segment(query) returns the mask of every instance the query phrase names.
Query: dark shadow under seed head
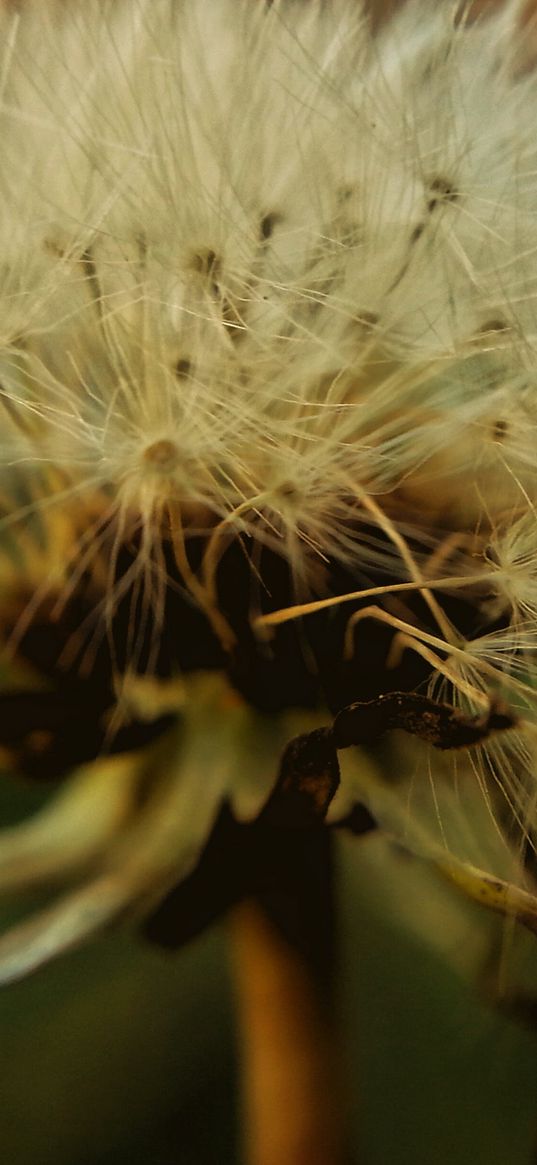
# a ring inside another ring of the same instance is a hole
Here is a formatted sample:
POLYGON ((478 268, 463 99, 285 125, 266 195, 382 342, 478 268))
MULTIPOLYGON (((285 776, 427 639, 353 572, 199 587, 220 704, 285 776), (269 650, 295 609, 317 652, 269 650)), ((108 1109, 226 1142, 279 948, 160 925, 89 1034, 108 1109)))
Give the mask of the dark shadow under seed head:
MULTIPOLYGON (((425 229, 425 224, 420 222, 413 230, 410 237, 410 244, 413 245, 420 239, 423 234, 425 229)), ((404 270, 403 272, 400 274, 404 274, 404 270)))
POLYGON ((66 253, 65 248, 56 240, 46 236, 43 240, 43 250, 48 254, 58 259, 64 258, 66 253))
POLYGON ((282 481, 277 487, 275 491, 276 497, 280 499, 289 499, 293 500, 302 496, 300 491, 296 484, 290 481, 282 481))
POLYGON ((427 208, 430 214, 440 203, 447 203, 454 204, 460 197, 460 193, 454 185, 449 180, 442 176, 436 176, 429 184, 429 188, 430 197, 427 203, 427 208))
POLYGON ((492 428, 492 438, 494 441, 501 442, 505 440, 509 431, 509 426, 508 421, 504 418, 499 418, 494 421, 492 428))
POLYGON ((221 260, 213 249, 207 248, 203 248, 193 253, 190 258, 189 265, 191 269, 204 276, 216 279, 221 269, 221 260))
POLYGON ((357 323, 365 328, 373 328, 379 324, 379 315, 376 313, 365 310, 364 311, 360 311, 356 314, 355 319, 357 323))
POLYGON ((260 239, 264 242, 268 241, 272 236, 277 225, 281 220, 281 216, 276 212, 270 212, 263 216, 260 221, 259 228, 260 239))
POLYGON ((340 205, 348 202, 353 196, 356 192, 357 188, 351 185, 344 185, 338 189, 337 194, 337 198, 340 205))
POLYGON ((485 335, 489 333, 505 332, 509 330, 509 324, 504 320, 498 318, 489 320, 480 327, 479 331, 479 335, 485 335))
POLYGON ((192 364, 190 360, 186 358, 179 358, 174 365, 174 374, 179 379, 185 379, 192 373, 192 364))

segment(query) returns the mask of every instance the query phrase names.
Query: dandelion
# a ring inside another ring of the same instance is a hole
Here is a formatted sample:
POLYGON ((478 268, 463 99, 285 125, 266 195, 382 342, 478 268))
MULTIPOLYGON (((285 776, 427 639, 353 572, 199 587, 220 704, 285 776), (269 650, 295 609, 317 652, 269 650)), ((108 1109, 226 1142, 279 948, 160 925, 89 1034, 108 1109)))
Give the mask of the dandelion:
POLYGON ((463 6, 410 3, 376 33, 357 2, 122 0, 28 3, 1 8, 0 129, 2 148, 0 250, 0 630, 3 641, 0 744, 7 767, 34 778, 67 778, 46 809, 0 836, 0 889, 52 886, 51 903, 0 938, 0 979, 15 980, 127 913, 178 945, 183 924, 174 902, 225 819, 256 829, 356 822, 357 806, 412 851, 427 856, 464 889, 536 929, 537 907, 529 869, 535 832, 535 615, 537 607, 537 315, 536 76, 524 54, 519 3, 477 20, 463 6), (398 781, 365 754, 384 735, 398 781))

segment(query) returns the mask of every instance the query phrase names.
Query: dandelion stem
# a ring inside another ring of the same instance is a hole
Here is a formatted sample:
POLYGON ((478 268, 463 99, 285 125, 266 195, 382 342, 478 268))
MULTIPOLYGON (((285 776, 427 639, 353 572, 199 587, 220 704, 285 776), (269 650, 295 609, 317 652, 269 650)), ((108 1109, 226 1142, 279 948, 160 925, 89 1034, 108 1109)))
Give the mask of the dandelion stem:
POLYGON ((332 1060, 331 1036, 325 1017, 321 1015, 317 993, 306 963, 279 934, 257 903, 250 901, 236 910, 233 921, 233 937, 243 1079, 243 1117, 244 1159, 247 1165, 341 1165, 341 1132, 332 1060))

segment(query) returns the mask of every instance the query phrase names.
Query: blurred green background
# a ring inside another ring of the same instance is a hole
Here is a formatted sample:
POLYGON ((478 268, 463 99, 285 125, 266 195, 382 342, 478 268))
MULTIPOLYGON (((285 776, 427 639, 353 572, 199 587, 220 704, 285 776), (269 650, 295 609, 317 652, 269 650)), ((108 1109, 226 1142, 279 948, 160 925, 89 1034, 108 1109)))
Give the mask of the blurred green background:
MULTIPOLYGON (((537 944, 529 936, 506 934, 505 924, 461 899, 431 871, 373 834, 359 840, 343 838, 338 844, 338 891, 340 926, 339 1007, 351 1137, 356 1165, 529 1165, 537 1140, 537 1038, 490 1006, 484 995, 498 986, 498 975, 528 977, 537 961, 537 944)), ((126 933, 106 937, 0 994, 0 1159, 16 1165, 117 1165, 128 1162, 174 1165, 232 1165, 240 1160, 237 1126, 237 1061, 226 927, 222 924, 175 956, 164 954, 126 933)))

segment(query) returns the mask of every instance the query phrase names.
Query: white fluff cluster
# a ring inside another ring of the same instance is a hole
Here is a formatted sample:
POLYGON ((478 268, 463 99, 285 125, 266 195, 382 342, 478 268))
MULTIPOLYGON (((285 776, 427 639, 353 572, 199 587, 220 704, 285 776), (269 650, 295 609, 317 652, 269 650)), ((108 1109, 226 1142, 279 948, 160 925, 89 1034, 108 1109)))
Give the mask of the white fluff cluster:
MULTIPOLYGON (((361 576, 380 562, 390 567, 396 590, 421 589, 432 613, 429 630, 406 620, 402 607, 376 606, 368 612, 400 632, 399 644, 422 652, 453 698, 478 710, 498 688, 525 716, 525 727, 513 735, 508 775, 483 751, 524 830, 535 795, 532 772, 537 588, 537 76, 523 59, 516 3, 473 23, 452 3, 409 2, 375 37, 357 0, 69 0, 30 1, 0 10, 0 391, 2 496, 9 499, 0 527, 5 543, 45 515, 85 506, 89 521, 72 557, 43 566, 43 578, 72 588, 112 530, 114 553, 135 533, 138 556, 121 593, 141 580, 157 609, 166 583, 163 528, 194 597, 227 648, 229 629, 215 606, 214 576, 226 538, 247 533, 285 556, 307 599, 319 598, 318 564, 330 555, 361 576), (482 616, 470 641, 454 630, 437 597, 447 591, 468 595, 482 616), (184 541, 192 529, 207 531, 207 570, 190 576, 184 541), (383 534, 384 550, 358 533, 363 516, 383 534), (493 616, 502 626, 485 632, 493 616)), ((351 638, 359 649, 357 616, 351 638)))
POLYGON ((534 494, 536 410, 533 385, 537 230, 535 194, 534 76, 517 73, 509 21, 503 16, 468 27, 454 24, 451 4, 429 11, 414 3, 374 41, 359 6, 346 0, 303 4, 208 0, 181 6, 166 0, 67 5, 29 3, 15 16, 3 11, 0 317, 4 463, 24 462, 25 473, 47 462, 68 472, 75 488, 105 487, 123 522, 133 515, 150 528, 164 504, 174 503, 284 544, 299 573, 309 550, 330 548, 358 561, 366 552, 345 532, 345 519, 370 495, 388 497, 401 488, 448 522, 455 512, 472 530, 483 513, 487 524, 534 494))

